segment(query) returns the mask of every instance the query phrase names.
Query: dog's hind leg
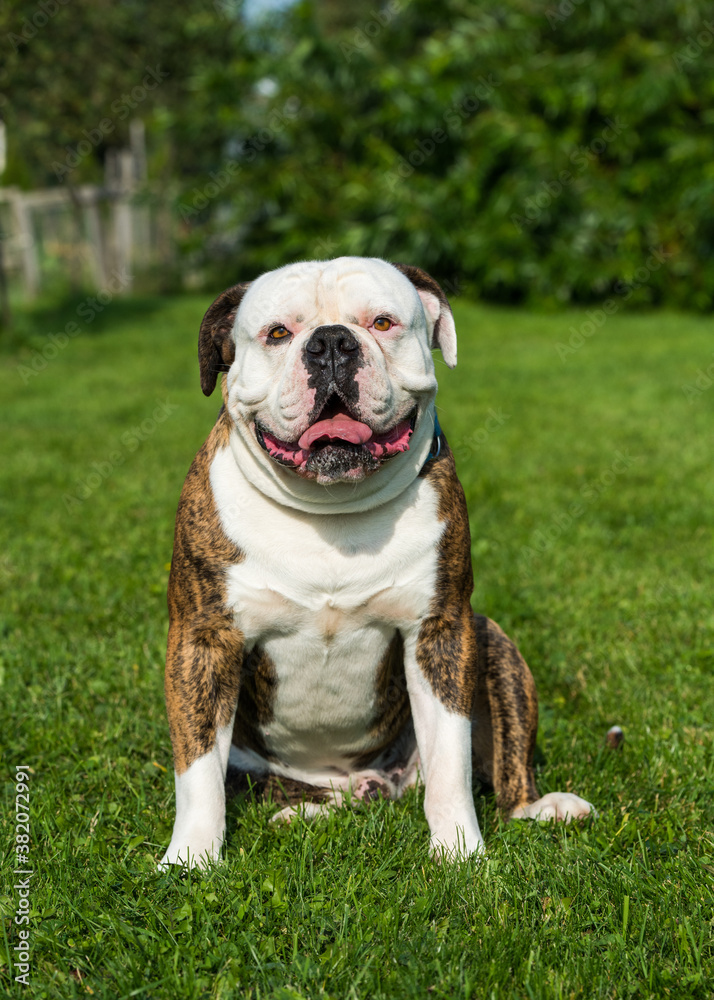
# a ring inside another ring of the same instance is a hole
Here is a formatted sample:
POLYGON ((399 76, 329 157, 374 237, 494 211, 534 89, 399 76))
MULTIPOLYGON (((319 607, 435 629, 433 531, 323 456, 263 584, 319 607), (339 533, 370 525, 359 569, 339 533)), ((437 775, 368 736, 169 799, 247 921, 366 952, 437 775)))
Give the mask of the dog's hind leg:
POLYGON ((283 806, 271 819, 271 823, 290 822, 297 817, 310 820, 325 816, 334 808, 348 804, 360 804, 378 797, 389 798, 398 798, 398 788, 388 776, 378 771, 357 771, 343 778, 336 778, 330 787, 318 786, 273 774, 269 777, 263 793, 263 797, 283 806))
POLYGON ((274 774, 270 774, 263 789, 263 799, 282 807, 269 819, 271 824, 285 823, 289 824, 298 817, 308 822, 325 816, 335 807, 342 804, 345 795, 341 788, 328 788, 274 774))
POLYGON ((538 799, 532 763, 538 720, 537 698, 535 684, 529 668, 517 648, 496 623, 482 615, 475 615, 478 656, 478 684, 472 719, 472 742, 474 774, 494 786, 498 807, 504 816, 510 817, 514 811, 538 799))
POLYGON ((533 769, 533 754, 538 726, 538 701, 533 677, 518 649, 497 624, 483 615, 476 615, 476 639, 478 650, 478 684, 472 719, 473 774, 494 786, 497 804, 502 814, 507 817, 538 798, 533 769))
POLYGON ((307 822, 327 816, 334 807, 333 805, 314 803, 316 802, 305 802, 299 805, 284 807, 272 816, 269 821, 270 824, 279 824, 284 823, 288 825, 298 818, 307 822))
POLYGON ((532 763, 538 723, 538 710, 535 684, 530 670, 516 646, 494 622, 484 616, 476 615, 476 627, 478 654, 478 686, 472 718, 472 745, 474 774, 493 785, 499 809, 505 818, 557 819, 567 821, 594 813, 593 807, 585 800, 570 793, 552 792, 540 798, 535 782, 532 763))

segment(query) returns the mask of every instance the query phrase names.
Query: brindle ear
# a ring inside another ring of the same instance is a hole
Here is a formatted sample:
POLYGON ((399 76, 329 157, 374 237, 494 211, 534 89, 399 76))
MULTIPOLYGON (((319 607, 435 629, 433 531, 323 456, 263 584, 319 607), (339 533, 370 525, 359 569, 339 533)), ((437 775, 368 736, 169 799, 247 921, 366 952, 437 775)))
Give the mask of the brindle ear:
POLYGON ((431 333, 431 346, 439 348, 448 367, 455 368, 457 358, 456 331, 452 312, 447 297, 436 280, 418 266, 396 263, 392 265, 408 278, 416 288, 422 302, 431 333))
POLYGON ((221 293, 214 301, 205 314, 200 327, 198 349, 202 392, 209 397, 215 388, 218 374, 229 370, 235 356, 235 347, 231 334, 238 306, 251 282, 237 284, 221 293))

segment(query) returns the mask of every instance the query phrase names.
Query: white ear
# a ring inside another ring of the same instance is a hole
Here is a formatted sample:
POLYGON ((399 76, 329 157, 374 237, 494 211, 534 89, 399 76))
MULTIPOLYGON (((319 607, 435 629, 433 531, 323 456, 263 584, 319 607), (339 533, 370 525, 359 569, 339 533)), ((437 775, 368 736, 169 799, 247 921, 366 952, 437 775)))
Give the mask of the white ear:
POLYGON ((455 368, 457 361, 457 347, 455 326, 452 313, 448 304, 442 302, 436 294, 423 289, 417 289, 427 320, 430 337, 430 347, 439 347, 446 365, 450 368, 455 368))

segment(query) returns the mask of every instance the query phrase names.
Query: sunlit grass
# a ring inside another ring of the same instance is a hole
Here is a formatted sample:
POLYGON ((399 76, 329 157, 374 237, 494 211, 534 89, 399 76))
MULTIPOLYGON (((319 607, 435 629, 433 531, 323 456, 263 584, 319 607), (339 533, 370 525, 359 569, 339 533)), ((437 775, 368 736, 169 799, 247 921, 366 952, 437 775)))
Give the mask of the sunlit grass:
POLYGON ((5 356, 0 381, 7 410, 2 448, 2 683, 4 882, 2 902, 7 944, 0 952, 0 970, 8 990, 29 997, 474 997, 710 997, 712 977, 713 778, 712 745, 714 639, 711 452, 714 389, 685 392, 711 360, 711 320, 676 315, 614 316, 562 362, 557 350, 586 319, 584 314, 541 316, 456 304, 461 363, 452 373, 438 360, 440 420, 457 456, 471 515, 475 577, 474 607, 494 617, 517 639, 537 678, 541 700, 538 779, 541 790, 571 789, 597 804, 599 819, 580 829, 498 822, 490 798, 476 801, 489 859, 449 869, 430 862, 420 795, 337 814, 311 827, 269 828, 266 804, 242 796, 229 802, 227 862, 209 873, 159 875, 154 864, 168 842, 173 815, 173 779, 161 681, 166 630, 165 591, 176 503, 183 478, 220 405, 199 392, 195 338, 205 299, 113 304, 48 359, 48 338, 72 317, 45 314, 30 341, 5 356), (14 982, 8 965, 17 937, 13 880, 14 766, 31 764, 32 951, 29 988, 14 982), (604 732, 615 722, 626 732, 622 751, 604 748, 604 732))

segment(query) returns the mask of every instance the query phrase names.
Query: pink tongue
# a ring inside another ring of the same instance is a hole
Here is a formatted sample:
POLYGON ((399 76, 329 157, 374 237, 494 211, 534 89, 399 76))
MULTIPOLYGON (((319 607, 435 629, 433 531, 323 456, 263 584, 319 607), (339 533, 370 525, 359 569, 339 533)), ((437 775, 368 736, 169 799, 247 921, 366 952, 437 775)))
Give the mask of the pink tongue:
POLYGON ((368 426, 353 419, 345 414, 339 414, 334 417, 319 421, 307 429, 299 439, 298 444, 301 449, 308 449, 319 438, 327 437, 331 439, 339 439, 358 444, 362 444, 370 440, 372 432, 368 426))

